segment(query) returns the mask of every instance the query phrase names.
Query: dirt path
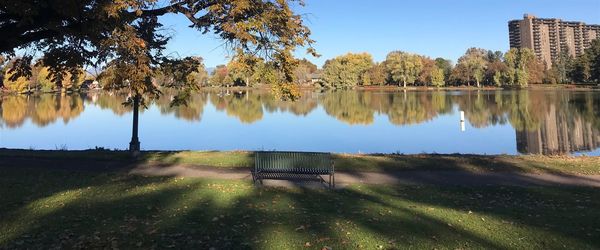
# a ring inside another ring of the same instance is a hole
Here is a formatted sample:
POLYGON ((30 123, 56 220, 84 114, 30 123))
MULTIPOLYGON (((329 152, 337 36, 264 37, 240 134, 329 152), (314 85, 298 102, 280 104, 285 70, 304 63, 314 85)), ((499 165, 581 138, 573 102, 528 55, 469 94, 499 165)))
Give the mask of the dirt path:
MULTIPOLYGON (((336 187, 343 187, 352 184, 362 184, 438 185, 473 186, 500 185, 523 186, 547 186, 558 185, 595 187, 600 188, 600 175, 576 175, 541 173, 543 174, 512 172, 485 172, 479 173, 463 171, 428 171, 413 170, 409 171, 383 172, 349 172, 337 171, 335 177, 336 187)), ((232 169, 217 168, 205 166, 163 165, 153 165, 112 161, 102 161, 67 159, 60 160, 54 159, 11 157, 0 158, 0 168, 20 168, 25 165, 30 168, 51 169, 59 169, 71 171, 91 171, 95 172, 118 171, 123 171, 133 174, 151 176, 205 177, 209 178, 239 180, 253 180, 249 168, 232 169)), ((289 181, 273 180, 267 180, 264 184, 289 186, 298 185, 324 185, 317 182, 307 182, 301 183, 289 181)))
MULTIPOLYGON (((394 173, 364 172, 337 172, 335 175, 335 182, 338 187, 342 187, 352 184, 379 184, 428 185, 484 186, 489 185, 534 186, 552 186, 556 185, 600 187, 600 175, 571 175, 549 174, 521 173, 514 172, 500 173, 477 173, 462 171, 399 171, 394 173)), ((251 172, 247 169, 217 169, 209 167, 171 166, 166 167, 162 166, 145 166, 132 169, 129 173, 150 176, 206 177, 211 178, 241 180, 252 180, 251 172)), ((279 180, 268 180, 264 182, 270 185, 294 185, 298 184, 291 181, 279 180)), ((306 185, 305 182, 300 185, 306 185)))

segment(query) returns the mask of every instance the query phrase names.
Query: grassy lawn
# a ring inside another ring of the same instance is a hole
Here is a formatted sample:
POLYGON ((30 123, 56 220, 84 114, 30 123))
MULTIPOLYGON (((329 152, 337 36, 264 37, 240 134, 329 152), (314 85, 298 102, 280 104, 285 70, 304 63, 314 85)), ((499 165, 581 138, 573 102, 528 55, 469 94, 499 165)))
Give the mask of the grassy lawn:
POLYGON ((0 248, 153 248, 187 248, 206 249, 212 247, 219 249, 238 248, 283 249, 321 249, 325 247, 336 249, 387 249, 402 248, 433 249, 497 248, 542 249, 564 248, 579 249, 600 248, 600 189, 555 187, 551 188, 479 187, 358 186, 336 191, 274 188, 255 188, 250 182, 184 178, 151 178, 127 175, 119 172, 102 173, 36 169, 0 168, 0 248))
MULTIPOLYGON (((392 154, 368 155, 334 154, 336 169, 344 171, 391 171, 414 170, 460 170, 478 172, 494 171, 499 172, 527 172, 565 174, 600 174, 600 157, 582 156, 578 157, 562 156, 545 156, 537 155, 519 156, 497 155, 493 156, 471 155, 437 155, 433 154, 413 155, 398 155, 392 154)), ((225 168, 251 168, 254 163, 253 153, 244 151, 145 151, 135 164, 173 164, 196 165, 225 168)), ((88 150, 84 151, 51 151, 17 150, 0 149, 0 157, 18 157, 34 159, 46 159, 74 161, 82 160, 119 161, 131 163, 128 152, 122 151, 88 150)))

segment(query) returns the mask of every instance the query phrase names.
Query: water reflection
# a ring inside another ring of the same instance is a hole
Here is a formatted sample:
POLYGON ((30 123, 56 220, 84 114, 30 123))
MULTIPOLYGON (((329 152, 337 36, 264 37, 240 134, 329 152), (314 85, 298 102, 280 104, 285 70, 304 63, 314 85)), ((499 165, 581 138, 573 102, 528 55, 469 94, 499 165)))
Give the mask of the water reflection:
MULTIPOLYGON (((351 126, 373 126, 378 117, 386 117, 389 123, 397 127, 412 125, 421 126, 442 116, 448 116, 459 110, 464 111, 466 120, 474 129, 484 129, 497 126, 512 126, 516 135, 516 148, 519 153, 558 154, 597 150, 600 146, 600 92, 584 91, 478 91, 456 92, 433 91, 415 92, 365 91, 342 91, 319 93, 306 91, 297 102, 283 102, 273 98, 269 91, 261 90, 238 91, 228 90, 207 90, 193 96, 187 106, 170 107, 170 103, 176 93, 168 91, 160 98, 149 105, 158 109, 161 116, 173 116, 178 119, 194 122, 202 122, 207 104, 219 112, 235 118, 240 122, 248 126, 263 120, 268 114, 279 113, 292 114, 296 117, 310 117, 311 112, 321 109, 330 117, 351 126)), ((84 113, 84 107, 90 105, 109 111, 120 117, 131 112, 131 108, 122 105, 127 96, 123 94, 93 93, 70 95, 5 96, 0 99, 0 124, 7 129, 2 133, 10 133, 10 129, 17 129, 29 120, 38 127, 44 127, 61 120, 65 124, 84 113)), ((319 120, 313 120, 312 125, 319 126, 319 120)), ((460 121, 456 120, 457 129, 460 121)), ((153 126, 147 123, 143 126, 153 126)))
POLYGON ((171 102, 177 93, 170 91, 166 91, 155 103, 160 109, 160 113, 164 115, 170 114, 174 114, 176 118, 185 120, 190 121, 201 121, 204 108, 207 98, 207 94, 203 93, 196 95, 192 96, 188 101, 187 105, 171 106, 171 102))
POLYGON ((0 99, 1 120, 3 124, 10 128, 18 128, 24 123, 27 118, 31 119, 32 123, 36 124, 37 126, 42 127, 52 123, 61 118, 65 124, 80 115, 84 110, 83 98, 78 95, 61 95, 17 96, 11 96, 0 99))

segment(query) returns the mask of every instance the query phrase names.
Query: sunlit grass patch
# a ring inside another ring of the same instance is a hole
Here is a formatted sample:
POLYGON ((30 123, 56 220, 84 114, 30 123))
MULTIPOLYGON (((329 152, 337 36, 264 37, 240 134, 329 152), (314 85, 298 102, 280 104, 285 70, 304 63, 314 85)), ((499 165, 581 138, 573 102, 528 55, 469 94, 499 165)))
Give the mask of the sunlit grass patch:
POLYGON ((251 167, 254 163, 253 153, 244 151, 179 151, 175 152, 144 152, 142 159, 148 163, 179 164, 192 164, 205 166, 224 167, 251 167))

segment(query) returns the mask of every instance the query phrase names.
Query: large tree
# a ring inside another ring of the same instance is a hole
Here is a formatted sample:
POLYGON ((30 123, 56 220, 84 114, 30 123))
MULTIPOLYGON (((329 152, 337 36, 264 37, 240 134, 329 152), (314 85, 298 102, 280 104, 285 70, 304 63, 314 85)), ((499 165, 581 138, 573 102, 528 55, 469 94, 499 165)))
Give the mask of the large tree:
POLYGON ((537 59, 533 50, 525 48, 526 49, 521 49, 511 48, 504 56, 504 61, 508 69, 506 72, 506 78, 508 83, 513 84, 517 84, 522 86, 526 86, 530 81, 532 70, 533 70, 532 65, 538 64, 535 62, 537 59))
POLYGON ((488 57, 493 57, 493 53, 489 56, 488 55, 488 51, 483 49, 477 48, 469 48, 463 56, 458 59, 458 64, 462 66, 465 70, 467 80, 468 78, 468 83, 473 80, 474 80, 478 88, 480 84, 483 79, 485 71, 487 67, 487 59, 488 57))
POLYGON ((443 58, 436 58, 435 61, 436 65, 438 68, 443 70, 444 77, 444 81, 447 82, 449 81, 452 71, 453 67, 453 65, 451 61, 443 58))
POLYGON ((584 55, 585 59, 589 65, 589 80, 596 82, 600 82, 600 39, 596 39, 592 42, 590 47, 586 49, 584 55))
POLYGON ((425 86, 432 83, 432 77, 435 72, 438 69, 434 60, 426 56, 420 56, 422 65, 423 65, 422 69, 417 79, 417 82, 425 86))
POLYGON ((385 64, 389 74, 392 81, 399 84, 402 83, 406 89, 407 84, 414 84, 421 72, 423 67, 422 61, 420 56, 415 54, 408 53, 400 51, 395 51, 389 53, 386 58, 385 64))
POLYGON ((336 57, 336 58, 326 61, 323 67, 323 79, 327 85, 336 88, 351 88, 363 83, 362 78, 365 72, 371 68, 374 64, 371 54, 365 53, 348 53, 348 54, 336 57))
POLYGON ((386 83, 387 77, 385 66, 383 63, 377 63, 373 65, 373 66, 363 73, 362 79, 362 83, 360 83, 364 86, 375 85, 383 85, 386 83))
POLYGON ((171 0, 165 1, 147 0, 20 0, 18 1, 2 1, 0 8, 0 54, 12 56, 17 52, 26 52, 10 71, 10 77, 14 80, 31 74, 31 62, 34 56, 27 51, 44 51, 39 61, 48 67, 53 80, 60 82, 70 71, 73 76, 85 65, 113 67, 115 75, 111 79, 117 83, 109 85, 127 89, 131 94, 130 102, 134 105, 134 125, 130 150, 139 152, 139 142, 137 138, 137 110, 144 97, 149 98, 156 97, 161 94, 157 86, 152 83, 151 78, 155 69, 167 59, 162 53, 169 39, 162 31, 158 17, 168 14, 180 14, 187 18, 190 27, 204 33, 212 33, 223 40, 234 50, 252 54, 259 54, 274 61, 274 65, 285 74, 286 81, 292 82, 295 60, 291 54, 297 46, 307 46, 309 53, 316 54, 311 46, 310 31, 303 23, 301 16, 294 13, 292 9, 296 4, 303 5, 301 0, 171 0))

